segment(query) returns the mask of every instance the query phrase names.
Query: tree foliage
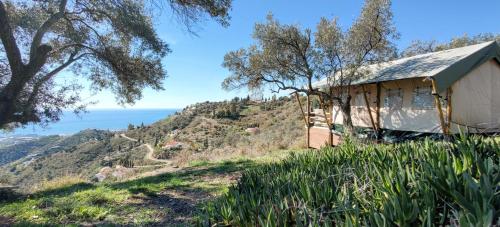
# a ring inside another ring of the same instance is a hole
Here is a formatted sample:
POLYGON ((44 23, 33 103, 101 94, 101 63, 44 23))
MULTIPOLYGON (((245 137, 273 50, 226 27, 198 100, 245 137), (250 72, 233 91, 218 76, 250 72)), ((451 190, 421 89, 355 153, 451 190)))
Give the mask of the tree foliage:
POLYGON ((435 40, 426 41, 420 40, 414 40, 406 49, 401 52, 401 57, 408 57, 416 55, 439 51, 467 46, 495 40, 500 43, 500 34, 486 33, 481 33, 474 36, 468 36, 466 33, 462 36, 456 37, 452 39, 448 42, 440 43, 435 40))
POLYGON ((247 48, 229 52, 225 56, 223 66, 232 73, 223 81, 222 87, 228 90, 244 88, 255 89, 261 87, 270 87, 272 91, 278 92, 284 90, 304 93, 310 95, 319 95, 335 101, 341 106, 344 114, 345 125, 352 126, 350 119, 350 101, 351 97, 349 90, 352 82, 366 73, 362 70, 362 66, 388 60, 396 56, 395 48, 392 42, 398 35, 392 23, 391 1, 386 0, 366 0, 361 14, 349 29, 345 30, 338 24, 337 19, 329 20, 323 17, 318 24, 314 33, 309 29, 304 29, 298 25, 285 25, 280 23, 269 14, 266 23, 256 23, 253 35, 255 44, 247 48), (328 90, 322 90, 313 86, 314 82, 328 77, 328 90))
POLYGON ((3 44, 0 48, 0 128, 23 125, 31 122, 38 123, 46 123, 58 119, 62 109, 69 108, 80 110, 85 106, 78 92, 82 87, 79 79, 91 80, 93 90, 111 89, 115 94, 119 104, 132 103, 140 98, 145 87, 150 87, 156 90, 163 89, 162 80, 167 76, 160 60, 170 52, 170 48, 158 35, 153 25, 154 13, 164 5, 168 5, 188 28, 208 15, 224 25, 228 25, 228 14, 231 4, 231 0, 171 0, 167 1, 117 0, 52 0, 26 1, 0 1, 0 37, 3 44), (65 70, 70 70, 76 77, 74 81, 54 79, 65 70))

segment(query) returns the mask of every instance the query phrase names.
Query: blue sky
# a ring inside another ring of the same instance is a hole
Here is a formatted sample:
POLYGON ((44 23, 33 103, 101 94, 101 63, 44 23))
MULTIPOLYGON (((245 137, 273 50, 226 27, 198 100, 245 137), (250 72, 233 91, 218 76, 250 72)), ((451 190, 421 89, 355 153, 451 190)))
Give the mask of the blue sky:
MULTIPOLYGON (((255 22, 263 22, 270 11, 282 23, 293 23, 314 29, 321 16, 329 18, 338 17, 341 25, 347 28, 359 14, 363 1, 359 0, 317 0, 313 1, 279 0, 235 0, 231 14, 231 25, 225 29, 213 21, 207 21, 199 25, 198 36, 190 35, 183 26, 179 24, 169 11, 163 12, 161 16, 155 19, 156 27, 161 38, 168 42, 173 52, 164 59, 163 63, 168 73, 168 78, 164 80, 165 90, 157 92, 150 89, 145 89, 143 99, 138 101, 134 106, 126 108, 181 108, 190 104, 208 100, 212 101, 229 99, 235 96, 247 96, 245 91, 228 92, 221 89, 220 83, 229 74, 221 65, 225 52, 249 46, 253 42, 251 36, 255 22)), ((500 0, 494 0, 413 0, 393 1, 394 22, 401 36, 396 43, 399 48, 405 48, 411 41, 416 39, 446 41, 463 34, 474 35, 484 32, 500 33, 500 0)), ((88 108, 123 108, 116 104, 112 92, 105 91, 91 97, 87 91, 82 94, 88 100, 99 100, 97 104, 88 108)))

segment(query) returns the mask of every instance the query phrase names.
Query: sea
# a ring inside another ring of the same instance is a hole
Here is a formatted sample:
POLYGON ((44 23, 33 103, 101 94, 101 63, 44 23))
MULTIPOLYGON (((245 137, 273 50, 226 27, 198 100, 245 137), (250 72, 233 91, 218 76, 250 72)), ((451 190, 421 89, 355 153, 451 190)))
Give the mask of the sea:
POLYGON ((28 125, 23 128, 19 128, 7 133, 3 132, 0 132, 0 137, 11 137, 34 136, 59 135, 70 135, 86 129, 96 129, 116 131, 126 129, 130 123, 136 126, 143 124, 148 125, 160 120, 164 119, 180 110, 178 109, 114 109, 98 110, 92 109, 85 113, 75 114, 71 111, 64 111, 60 121, 48 124, 47 126, 43 127, 36 125, 28 125))

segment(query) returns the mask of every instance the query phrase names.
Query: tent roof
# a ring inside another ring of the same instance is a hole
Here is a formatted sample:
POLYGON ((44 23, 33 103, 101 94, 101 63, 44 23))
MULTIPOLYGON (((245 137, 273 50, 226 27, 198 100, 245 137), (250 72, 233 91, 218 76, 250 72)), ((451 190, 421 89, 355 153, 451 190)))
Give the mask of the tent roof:
MULTIPOLYGON (((494 41, 484 43, 436 52, 435 52, 403 58, 388 62, 366 66, 363 70, 370 72, 365 76, 353 82, 352 85, 356 85, 415 78, 431 78, 435 80, 438 93, 444 90, 478 66, 493 58, 500 62, 500 47, 498 43, 494 41)), ((315 83, 313 87, 321 87, 327 85, 327 78, 315 83)))

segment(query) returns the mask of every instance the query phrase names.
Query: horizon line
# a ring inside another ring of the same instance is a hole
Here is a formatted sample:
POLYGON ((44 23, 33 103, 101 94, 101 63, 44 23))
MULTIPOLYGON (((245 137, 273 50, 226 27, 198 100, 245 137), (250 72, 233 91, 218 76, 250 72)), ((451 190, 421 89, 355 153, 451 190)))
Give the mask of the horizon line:
MULTIPOLYGON (((180 110, 184 108, 185 107, 154 107, 136 108, 119 108, 121 107, 105 108, 98 107, 96 108, 89 108, 85 109, 88 111, 95 110, 180 110)), ((64 111, 73 111, 70 109, 66 110, 64 111)))

